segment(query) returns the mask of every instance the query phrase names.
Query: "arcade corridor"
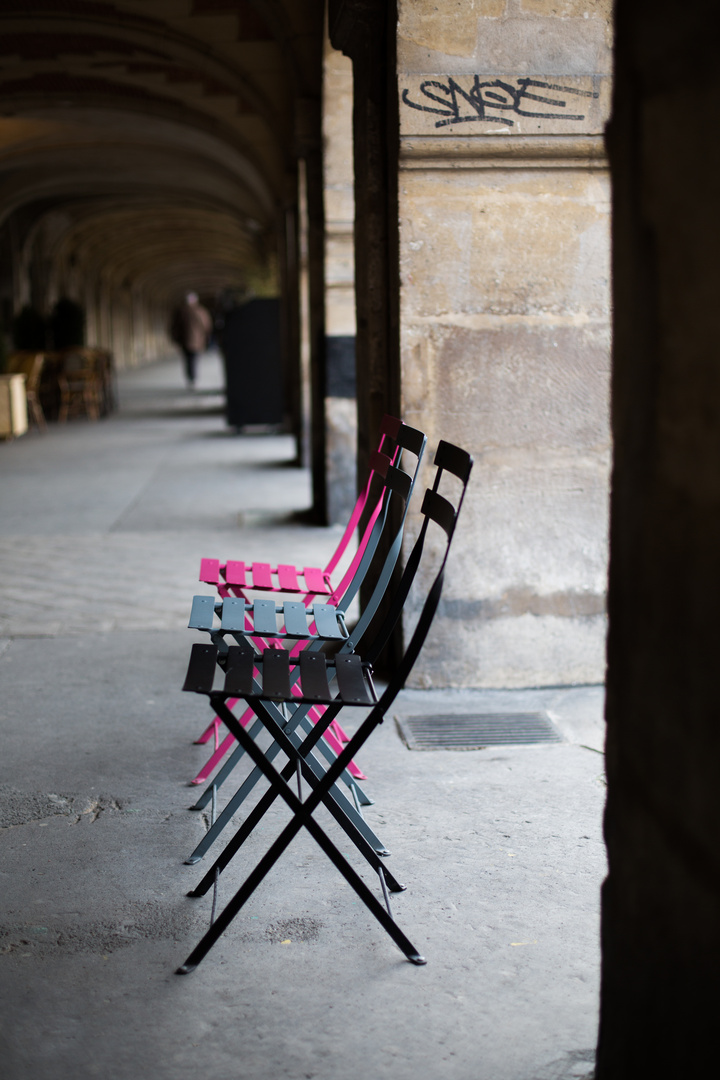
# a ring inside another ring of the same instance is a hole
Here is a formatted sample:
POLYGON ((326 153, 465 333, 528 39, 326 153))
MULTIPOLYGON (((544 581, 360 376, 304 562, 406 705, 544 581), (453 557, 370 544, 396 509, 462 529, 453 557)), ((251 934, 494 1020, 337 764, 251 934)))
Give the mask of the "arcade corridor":
MULTIPOLYGON (((409 890, 393 901, 397 919, 424 946, 427 967, 409 966, 309 838, 294 845, 198 971, 182 978, 172 973, 207 926, 211 902, 185 897, 203 871, 182 863, 208 824, 188 808, 194 795, 187 782, 208 754, 192 742, 208 718, 201 699, 179 692, 194 634, 186 626, 201 556, 309 554, 331 549, 337 531, 293 523, 292 514, 309 504, 309 476, 288 465, 290 438, 229 436, 220 413, 220 367, 212 353, 202 359, 198 393, 187 394, 176 358, 120 378, 121 413, 95 425, 82 421, 0 446, 0 550, 6 572, 0 592, 3 753, 0 771, 2 870, 0 897, 0 1055, 4 1080, 136 1080, 316 1078, 320 1080, 468 1080, 566 1080, 587 1075, 594 1055, 598 976, 598 891, 606 867, 599 825, 603 800, 602 688, 529 691, 407 691, 395 713, 549 710, 565 740, 560 744, 462 753, 408 751, 391 719, 368 744, 362 760, 375 804, 365 812, 392 848, 391 869, 404 875, 409 890)), ((247 861, 231 866, 221 881, 220 904, 242 878, 247 861)), ((252 843, 257 856, 276 831, 275 818, 252 843)))
MULTIPOLYGON (((0 362, 16 349, 66 377, 64 344, 111 350, 121 379, 122 410, 96 425, 81 419, 3 445, 1 668, 3 679, 3 887, 4 1057, 14 1077, 138 1076, 251 1076, 542 1080, 588 1074, 597 1044, 596 1080, 668 1080, 713 1074, 720 960, 720 810, 717 657, 720 650, 720 373, 716 309, 720 286, 720 84, 713 0, 0 0, 0 362), (537 702, 555 714, 565 742, 493 755, 407 752, 389 723, 367 754, 379 819, 413 880, 397 915, 424 938, 431 964, 411 972, 345 902, 342 887, 302 849, 278 872, 283 886, 229 934, 221 955, 182 983, 168 973, 207 915, 184 899, 182 853, 205 824, 185 809, 197 714, 178 691, 190 635, 183 627, 197 560, 209 544, 323 547, 366 468, 385 412, 473 454, 475 466, 429 647, 417 664, 403 709, 537 702), (274 304, 283 435, 234 438, 221 421, 216 360, 204 360, 206 385, 189 398, 167 356, 169 311, 191 290, 223 320, 253 299, 274 304), (409 761, 402 785, 387 774, 409 761), (598 726, 605 686, 605 744, 598 726)), ((21 376, 4 374, 5 401, 21 376)))

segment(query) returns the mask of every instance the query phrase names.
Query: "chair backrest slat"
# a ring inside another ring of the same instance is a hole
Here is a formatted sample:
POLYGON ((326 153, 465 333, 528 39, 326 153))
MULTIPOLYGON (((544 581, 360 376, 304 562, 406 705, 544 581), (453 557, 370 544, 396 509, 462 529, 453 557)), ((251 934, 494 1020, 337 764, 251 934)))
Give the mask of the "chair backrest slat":
POLYGON ((421 509, 421 513, 442 527, 448 536, 452 536, 457 516, 456 510, 448 500, 433 490, 427 490, 425 494, 421 509))
POLYGON ((473 460, 469 453, 456 446, 441 439, 436 452, 434 462, 439 469, 449 471, 466 484, 473 464, 473 460))

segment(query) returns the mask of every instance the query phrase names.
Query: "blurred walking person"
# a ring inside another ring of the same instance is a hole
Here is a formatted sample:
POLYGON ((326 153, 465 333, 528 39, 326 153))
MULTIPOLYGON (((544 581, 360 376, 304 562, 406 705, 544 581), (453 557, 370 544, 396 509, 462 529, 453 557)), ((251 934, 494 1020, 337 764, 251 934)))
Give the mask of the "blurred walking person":
POLYGON ((212 329, 212 319, 207 309, 199 303, 198 295, 192 291, 185 295, 183 303, 176 309, 171 323, 170 334, 172 341, 178 345, 183 353, 187 383, 191 389, 195 384, 198 354, 206 349, 209 336, 212 329))

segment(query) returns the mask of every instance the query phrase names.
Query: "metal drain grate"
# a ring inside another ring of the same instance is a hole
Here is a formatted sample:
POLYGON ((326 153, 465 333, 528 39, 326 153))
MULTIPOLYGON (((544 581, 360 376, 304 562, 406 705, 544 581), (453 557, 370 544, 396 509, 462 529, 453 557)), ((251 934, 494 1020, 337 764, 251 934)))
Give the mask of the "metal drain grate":
POLYGON ((555 743, 562 741, 561 735, 544 712, 527 713, 448 714, 429 716, 395 717, 401 737, 409 749, 420 750, 444 749, 449 750, 475 750, 495 746, 555 743))

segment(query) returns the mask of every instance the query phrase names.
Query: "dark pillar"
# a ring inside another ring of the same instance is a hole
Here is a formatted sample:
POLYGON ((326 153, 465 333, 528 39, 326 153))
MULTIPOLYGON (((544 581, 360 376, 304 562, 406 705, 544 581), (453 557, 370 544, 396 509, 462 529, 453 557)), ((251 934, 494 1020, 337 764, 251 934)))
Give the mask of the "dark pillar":
MULTIPOLYGON (((399 417, 401 409, 399 320, 398 151, 399 146, 396 59, 397 6, 394 0, 329 0, 330 42, 353 60, 354 96, 353 126, 355 193, 355 280, 357 320, 356 353, 356 374, 358 429, 358 477, 361 484, 367 478, 370 451, 376 447, 380 422, 385 412, 399 417)), ((399 631, 383 660, 388 664, 395 662, 401 644, 399 631)), ((361 601, 368 587, 361 591, 361 601)))
POLYGON ((356 363, 357 377, 359 477, 366 477, 369 454, 376 442, 380 422, 384 413, 400 414, 398 220, 397 179, 398 135, 396 56, 396 4, 378 0, 331 0, 329 7, 331 42, 353 60, 354 94, 355 250, 355 280, 357 313, 356 363))
POLYGON ((285 401, 288 426, 296 439, 296 464, 304 465, 304 428, 302 410, 302 392, 300 346, 300 293, 298 245, 297 177, 294 173, 290 181, 292 196, 288 198, 282 219, 279 225, 279 260, 282 303, 282 339, 285 401))
POLYGON ((326 432, 325 422, 326 365, 325 360, 324 183, 322 149, 321 104, 320 99, 304 98, 296 101, 296 133, 299 154, 304 158, 305 166, 308 229, 307 244, 309 303, 310 381, 310 459, 313 500, 313 519, 319 524, 327 524, 326 432))
POLYGON ((607 722, 608 799, 605 824, 610 870, 603 892, 601 1023, 597 1075, 600 1080, 710 1076, 717 1066, 717 997, 720 980, 720 542, 720 357, 717 309, 720 292, 720 75, 713 32, 718 6, 711 0, 617 0, 616 88, 609 143, 614 189, 614 338, 613 427, 615 450, 611 512, 607 722))

